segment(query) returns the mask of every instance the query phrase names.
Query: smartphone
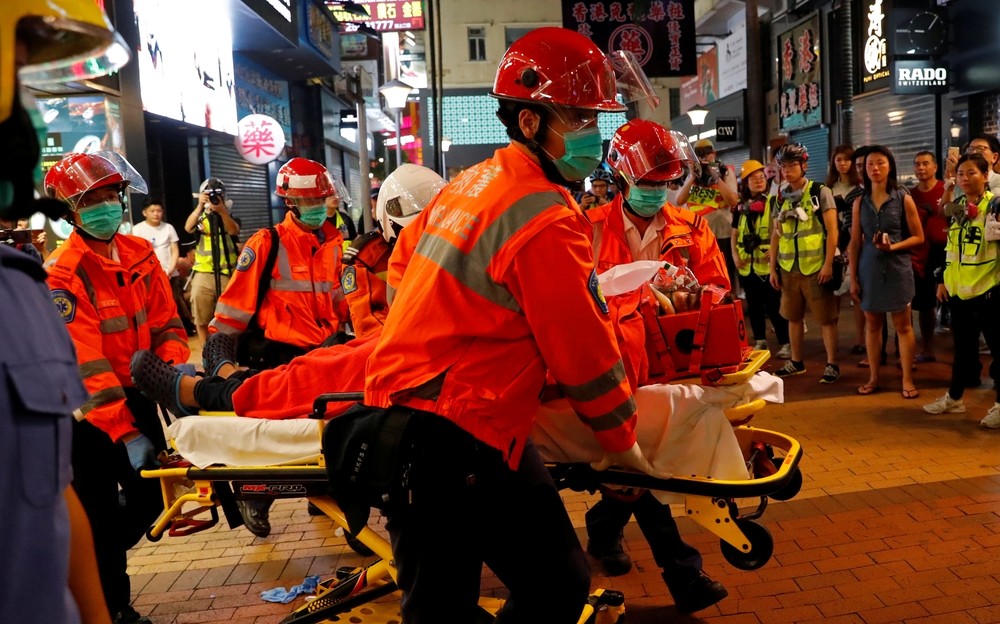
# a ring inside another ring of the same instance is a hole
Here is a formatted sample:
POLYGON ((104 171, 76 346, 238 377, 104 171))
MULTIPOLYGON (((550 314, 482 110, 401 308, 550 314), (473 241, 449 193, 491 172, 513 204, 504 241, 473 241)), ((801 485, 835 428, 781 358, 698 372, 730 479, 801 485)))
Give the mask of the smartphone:
POLYGON ((960 148, 956 146, 948 147, 948 158, 954 157, 956 160, 960 158, 960 148))

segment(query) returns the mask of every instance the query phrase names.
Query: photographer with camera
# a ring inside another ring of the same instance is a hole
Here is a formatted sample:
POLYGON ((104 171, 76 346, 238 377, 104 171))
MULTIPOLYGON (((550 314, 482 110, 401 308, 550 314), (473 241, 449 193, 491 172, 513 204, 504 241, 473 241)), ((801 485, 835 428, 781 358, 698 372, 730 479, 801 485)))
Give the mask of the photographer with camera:
POLYGON ((768 181, 764 165, 757 160, 748 160, 743 163, 740 174, 741 202, 734 213, 731 239, 732 257, 739 275, 739 281, 744 290, 752 332, 755 340, 755 349, 768 350, 765 317, 770 319, 780 346, 777 357, 787 359, 791 356, 789 340, 788 321, 780 315, 780 293, 769 285, 771 245, 771 208, 774 201, 766 192, 768 181))
POLYGON ((706 219, 726 260, 728 275, 731 282, 735 282, 736 268, 733 262, 730 241, 732 226, 732 216, 730 210, 739 203, 736 186, 736 175, 730 168, 719 161, 713 144, 707 138, 696 142, 694 149, 701 165, 701 172, 699 176, 689 175, 680 189, 676 198, 677 206, 685 205, 688 209, 706 219))
MULTIPOLYGON (((4 219, 0 218, 0 243, 22 252, 42 263, 43 259, 38 249, 34 246, 32 237, 33 231, 27 227, 21 227, 21 220, 17 221, 4 219)), ((39 235, 38 243, 44 243, 44 232, 39 235)))
POLYGON ((214 317, 216 304, 220 295, 224 291, 237 264, 239 224, 231 215, 232 202, 226 198, 224 182, 216 178, 208 178, 199 187, 198 203, 185 222, 185 232, 198 234, 191 283, 191 309, 198 336, 204 346, 208 338, 208 326, 214 317))

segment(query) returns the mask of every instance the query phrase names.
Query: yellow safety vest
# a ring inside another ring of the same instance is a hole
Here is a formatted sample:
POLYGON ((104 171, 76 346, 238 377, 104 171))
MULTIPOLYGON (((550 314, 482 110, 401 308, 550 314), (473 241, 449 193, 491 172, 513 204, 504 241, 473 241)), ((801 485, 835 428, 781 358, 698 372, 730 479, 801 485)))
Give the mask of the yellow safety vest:
MULTIPOLYGON (((1000 258, 1000 241, 985 241, 985 223, 993 195, 988 189, 978 204, 978 215, 973 219, 963 219, 953 218, 949 228, 946 246, 946 264, 944 272, 944 282, 950 295, 965 300, 980 296, 1000 284, 1000 268, 997 263, 1000 258)), ((963 196, 954 201, 964 204, 966 200, 963 196)))
MULTIPOLYGON (((193 267, 193 272, 212 273, 214 269, 212 259, 211 227, 208 215, 203 215, 200 223, 201 229, 195 250, 195 261, 193 267)), ((228 254, 220 254, 220 273, 224 275, 231 275, 231 269, 236 267, 238 255, 235 243, 230 240, 223 247, 228 250, 228 254)), ((220 235, 228 237, 224 230, 220 235)))
POLYGON ((716 188, 693 185, 689 191, 687 206, 688 209, 697 214, 703 212, 710 212, 722 206, 723 202, 721 194, 716 188))
MULTIPOLYGON (((819 191, 815 196, 815 203, 812 193, 813 181, 807 181, 800 204, 810 218, 805 223, 794 217, 790 217, 779 224, 778 264, 786 271, 791 271, 798 259, 798 271, 804 275, 811 275, 820 271, 825 260, 825 230, 819 204, 819 191)), ((783 200, 775 217, 785 210, 795 210, 789 201, 783 200)), ((817 184, 817 192, 822 188, 822 184, 817 184)))
POLYGON ((768 253, 770 246, 770 210, 772 202, 772 196, 764 196, 765 207, 764 212, 758 216, 755 231, 761 239, 761 243, 751 254, 747 254, 742 243, 744 237, 749 231, 749 214, 741 213, 738 221, 736 249, 740 261, 747 264, 737 270, 741 276, 749 276, 752 270, 756 275, 768 276, 770 272, 768 253))

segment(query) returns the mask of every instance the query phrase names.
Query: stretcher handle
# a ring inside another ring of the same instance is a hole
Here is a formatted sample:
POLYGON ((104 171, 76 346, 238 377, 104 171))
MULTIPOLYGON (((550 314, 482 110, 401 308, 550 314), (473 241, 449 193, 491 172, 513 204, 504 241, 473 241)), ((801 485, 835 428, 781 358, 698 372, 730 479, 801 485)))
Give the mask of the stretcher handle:
POLYGON ((320 420, 324 419, 326 413, 327 405, 332 402, 361 402, 364 396, 363 392, 338 392, 334 393, 325 393, 320 395, 314 400, 312 412, 309 417, 320 420))

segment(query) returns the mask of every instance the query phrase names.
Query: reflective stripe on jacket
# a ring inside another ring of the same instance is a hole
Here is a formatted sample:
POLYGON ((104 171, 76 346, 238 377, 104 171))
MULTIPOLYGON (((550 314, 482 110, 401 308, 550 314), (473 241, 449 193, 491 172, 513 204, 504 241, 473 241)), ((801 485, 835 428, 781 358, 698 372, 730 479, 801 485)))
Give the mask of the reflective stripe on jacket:
MULTIPOLYGON (((716 284, 728 290, 730 285, 725 262, 714 235, 703 217, 688 210, 667 204, 660 210, 667 224, 659 233, 660 243, 659 259, 676 266, 686 266, 693 272, 700 284, 716 284)), ((643 314, 655 315, 655 304, 648 288, 607 298, 626 371, 633 387, 647 383, 649 363, 643 314)), ((598 274, 614 267, 634 261, 626 237, 622 201, 620 193, 611 203, 587 211, 587 217, 594 223, 594 243, 598 274)))
POLYGON ((549 370, 581 419, 590 426, 604 449, 623 452, 634 444, 635 405, 596 280, 591 247, 592 228, 568 192, 546 180, 538 164, 514 145, 498 150, 493 157, 469 169, 442 190, 435 199, 401 234, 418 240, 409 257, 377 348, 368 362, 365 399, 372 406, 399 404, 432 411, 456 423, 481 441, 501 451, 511 467, 518 465, 549 370))
POLYGON ((61 247, 56 249, 46 262, 49 289, 76 347, 80 375, 90 396, 80 411, 82 416, 106 433, 115 441, 135 429, 132 416, 125 405, 124 387, 131 387, 130 359, 137 350, 150 349, 167 362, 186 363, 190 355, 185 330, 177 314, 168 277, 163 271, 150 244, 141 238, 118 234, 113 238, 119 261, 104 258, 93 251, 75 230, 61 247))
MULTIPOLYGON (((792 216, 782 221, 778 226, 779 235, 778 264, 786 271, 792 271, 797 259, 799 272, 803 275, 811 275, 820 271, 825 260, 825 229, 820 204, 821 184, 815 184, 816 194, 812 194, 814 183, 807 180, 800 203, 810 218, 804 222, 792 216)), ((776 219, 783 211, 796 209, 786 199, 778 207, 777 212, 773 215, 776 219)))
MULTIPOLYGON (((212 250, 212 235, 209 215, 205 213, 199 223, 199 230, 195 252, 195 260, 192 268, 193 272, 213 273, 212 250)), ((220 253, 220 273, 224 275, 231 275, 231 269, 235 269, 237 262, 237 247, 228 234, 224 231, 219 235, 225 238, 223 248, 227 253, 220 253)))
MULTIPOLYGON (((980 296, 1000 284, 1000 241, 987 241, 985 235, 985 223, 994 194, 987 190, 979 203, 977 216, 964 222, 953 218, 949 228, 946 246, 946 262, 943 278, 949 294, 964 300, 980 296)), ((964 196, 954 201, 964 204, 966 200, 964 196)))
MULTIPOLYGON (((304 230, 295 220, 293 213, 289 210, 283 222, 276 225, 279 247, 267 290, 256 321, 267 339, 307 349, 315 348, 337 331, 348 315, 339 280, 342 250, 342 236, 333 225, 325 222, 321 229, 326 241, 321 244, 315 232, 304 230)), ((271 248, 271 234, 265 229, 257 232, 247 241, 228 286, 218 300, 215 316, 210 325, 211 330, 237 335, 246 331, 257 307, 260 276, 271 248)))
POLYGON ((388 304, 386 298, 386 275, 391 248, 380 232, 374 231, 360 236, 353 241, 345 254, 341 276, 341 286, 350 309, 350 320, 357 338, 364 338, 380 334, 388 311, 388 304))
POLYGON ((736 251, 741 262, 747 263, 737 271, 742 276, 749 276, 752 270, 754 274, 761 276, 769 276, 770 270, 768 255, 771 245, 771 217, 770 210, 772 202, 770 196, 765 196, 764 201, 765 208, 763 213, 756 216, 756 225, 754 231, 760 239, 758 246, 748 255, 743 244, 744 236, 750 232, 749 224, 750 215, 742 212, 739 217, 737 229, 736 251))

